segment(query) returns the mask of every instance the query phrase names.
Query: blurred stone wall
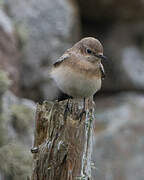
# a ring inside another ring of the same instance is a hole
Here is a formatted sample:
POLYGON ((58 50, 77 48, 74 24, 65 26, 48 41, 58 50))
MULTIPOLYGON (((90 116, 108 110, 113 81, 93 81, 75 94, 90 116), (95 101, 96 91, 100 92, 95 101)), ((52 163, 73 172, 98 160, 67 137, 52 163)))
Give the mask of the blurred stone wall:
POLYGON ((8 73, 2 70, 0 70, 0 180, 20 180, 18 179, 24 180, 28 177, 30 177, 32 168, 32 156, 30 152, 30 148, 32 145, 34 126, 35 103, 30 100, 16 97, 10 90, 11 82, 13 81, 8 78, 8 73))
POLYGON ((20 39, 22 48, 21 49, 22 54, 21 59, 21 69, 20 76, 21 80, 20 83, 22 95, 26 97, 32 98, 36 100, 48 98, 52 90, 49 85, 48 72, 49 65, 53 62, 69 47, 78 40, 80 32, 79 22, 79 18, 78 9, 76 5, 73 1, 61 0, 50 1, 44 0, 31 0, 27 2, 26 0, 21 1, 13 0, 5 0, 5 6, 9 15, 14 23, 20 39))
POLYGON ((144 120, 143 116, 144 102, 144 24, 144 2, 139 0, 137 1, 133 0, 129 1, 122 0, 118 1, 110 0, 92 0, 88 1, 78 0, 57 0, 53 1, 49 0, 25 0, 21 1, 15 0, 4 0, 0 2, 0 103, 0 180, 10 180, 25 179, 31 174, 31 155, 29 151, 32 143, 33 128, 35 104, 30 99, 39 102, 44 99, 48 99, 53 90, 50 84, 50 80, 48 76, 49 67, 63 52, 81 38, 87 36, 93 36, 99 39, 104 46, 104 54, 108 57, 108 61, 104 63, 106 74, 101 91, 95 96, 96 106, 96 117, 94 131, 94 144, 92 162, 93 160, 93 175, 94 179, 107 180, 140 180, 144 177, 142 165, 144 162, 143 156, 144 150, 144 120), (5 152, 7 158, 2 157, 5 152))
POLYGON ((126 1, 124 0, 117 1, 113 0, 92 0, 87 2, 82 0, 77 0, 80 8, 83 36, 93 36, 99 38, 104 45, 104 50, 105 54, 108 58, 108 60, 104 65, 107 75, 103 83, 102 91, 95 97, 96 107, 96 117, 94 131, 94 143, 92 159, 93 177, 94 179, 105 180, 140 180, 144 179, 144 175, 143 166, 144 160, 143 156, 144 152, 144 118, 143 114, 144 108, 144 32, 144 2, 139 0, 126 1))
POLYGON ((133 90, 144 90, 144 70, 143 72, 144 64, 143 56, 144 54, 144 35, 143 33, 144 29, 144 25, 143 21, 144 17, 144 2, 139 0, 137 1, 134 0, 130 1, 119 0, 121 1, 110 0, 106 1, 106 0, 99 1, 92 0, 88 3, 84 3, 83 0, 78 0, 81 14, 83 31, 83 36, 94 36, 98 38, 102 41, 104 45, 104 49, 107 56, 110 61, 105 66, 106 71, 108 75, 106 79, 103 84, 103 91, 110 91, 133 90))
POLYGON ((0 180, 24 180, 30 178, 32 171, 32 156, 30 152, 32 145, 34 130, 34 116, 36 104, 31 99, 40 101, 49 97, 49 95, 53 90, 49 84, 49 80, 48 75, 49 65, 53 63, 66 49, 79 39, 80 32, 78 8, 74 2, 63 0, 50 1, 44 0, 25 0, 21 1, 13 0, 0 1, 0 180))

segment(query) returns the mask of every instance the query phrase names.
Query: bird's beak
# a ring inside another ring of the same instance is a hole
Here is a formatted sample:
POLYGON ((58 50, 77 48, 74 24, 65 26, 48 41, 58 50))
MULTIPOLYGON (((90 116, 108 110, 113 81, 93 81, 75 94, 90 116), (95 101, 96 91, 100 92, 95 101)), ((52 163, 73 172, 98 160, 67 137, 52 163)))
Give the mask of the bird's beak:
POLYGON ((100 58, 105 61, 106 59, 107 61, 107 57, 103 55, 102 54, 100 58))
POLYGON ((101 54, 97 55, 94 55, 99 58, 100 58, 100 59, 105 61, 106 59, 107 61, 107 57, 101 54))

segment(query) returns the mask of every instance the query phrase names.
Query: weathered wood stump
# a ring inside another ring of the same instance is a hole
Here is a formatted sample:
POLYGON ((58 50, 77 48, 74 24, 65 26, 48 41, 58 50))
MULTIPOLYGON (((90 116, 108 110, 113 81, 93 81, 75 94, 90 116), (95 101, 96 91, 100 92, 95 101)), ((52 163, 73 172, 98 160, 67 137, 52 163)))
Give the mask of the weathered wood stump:
POLYGON ((68 108, 66 111, 67 100, 60 102, 52 102, 46 101, 41 105, 37 105, 36 118, 35 134, 34 141, 34 146, 31 151, 32 151, 34 159, 33 168, 32 180, 79 180, 91 180, 91 161, 92 139, 92 135, 93 109, 93 101, 91 97, 90 99, 86 99, 85 106, 86 112, 80 119, 80 114, 83 108, 83 102, 79 100, 69 100, 68 108))

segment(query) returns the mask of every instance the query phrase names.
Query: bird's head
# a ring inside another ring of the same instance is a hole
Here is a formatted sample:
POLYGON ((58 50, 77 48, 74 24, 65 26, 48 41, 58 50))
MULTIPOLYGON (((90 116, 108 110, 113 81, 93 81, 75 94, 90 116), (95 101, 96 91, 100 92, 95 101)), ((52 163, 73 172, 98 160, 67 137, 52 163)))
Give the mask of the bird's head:
POLYGON ((88 38, 84 38, 74 45, 77 47, 78 47, 81 53, 81 54, 85 56, 87 60, 93 63, 97 62, 101 62, 101 60, 105 60, 107 59, 103 54, 103 47, 99 40, 96 39, 92 37, 86 37, 88 38))

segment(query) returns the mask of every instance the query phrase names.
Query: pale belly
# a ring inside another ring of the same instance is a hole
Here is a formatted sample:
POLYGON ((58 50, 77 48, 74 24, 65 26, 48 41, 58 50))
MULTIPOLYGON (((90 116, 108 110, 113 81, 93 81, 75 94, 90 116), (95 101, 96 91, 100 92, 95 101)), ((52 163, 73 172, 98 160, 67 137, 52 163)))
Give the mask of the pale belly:
POLYGON ((78 72, 73 71, 68 67, 62 68, 64 67, 58 67, 52 71, 51 74, 52 77, 60 89, 65 93, 73 97, 78 98, 86 98, 91 96, 95 94, 101 87, 101 79, 96 77, 91 78, 87 78, 86 75, 78 72))

